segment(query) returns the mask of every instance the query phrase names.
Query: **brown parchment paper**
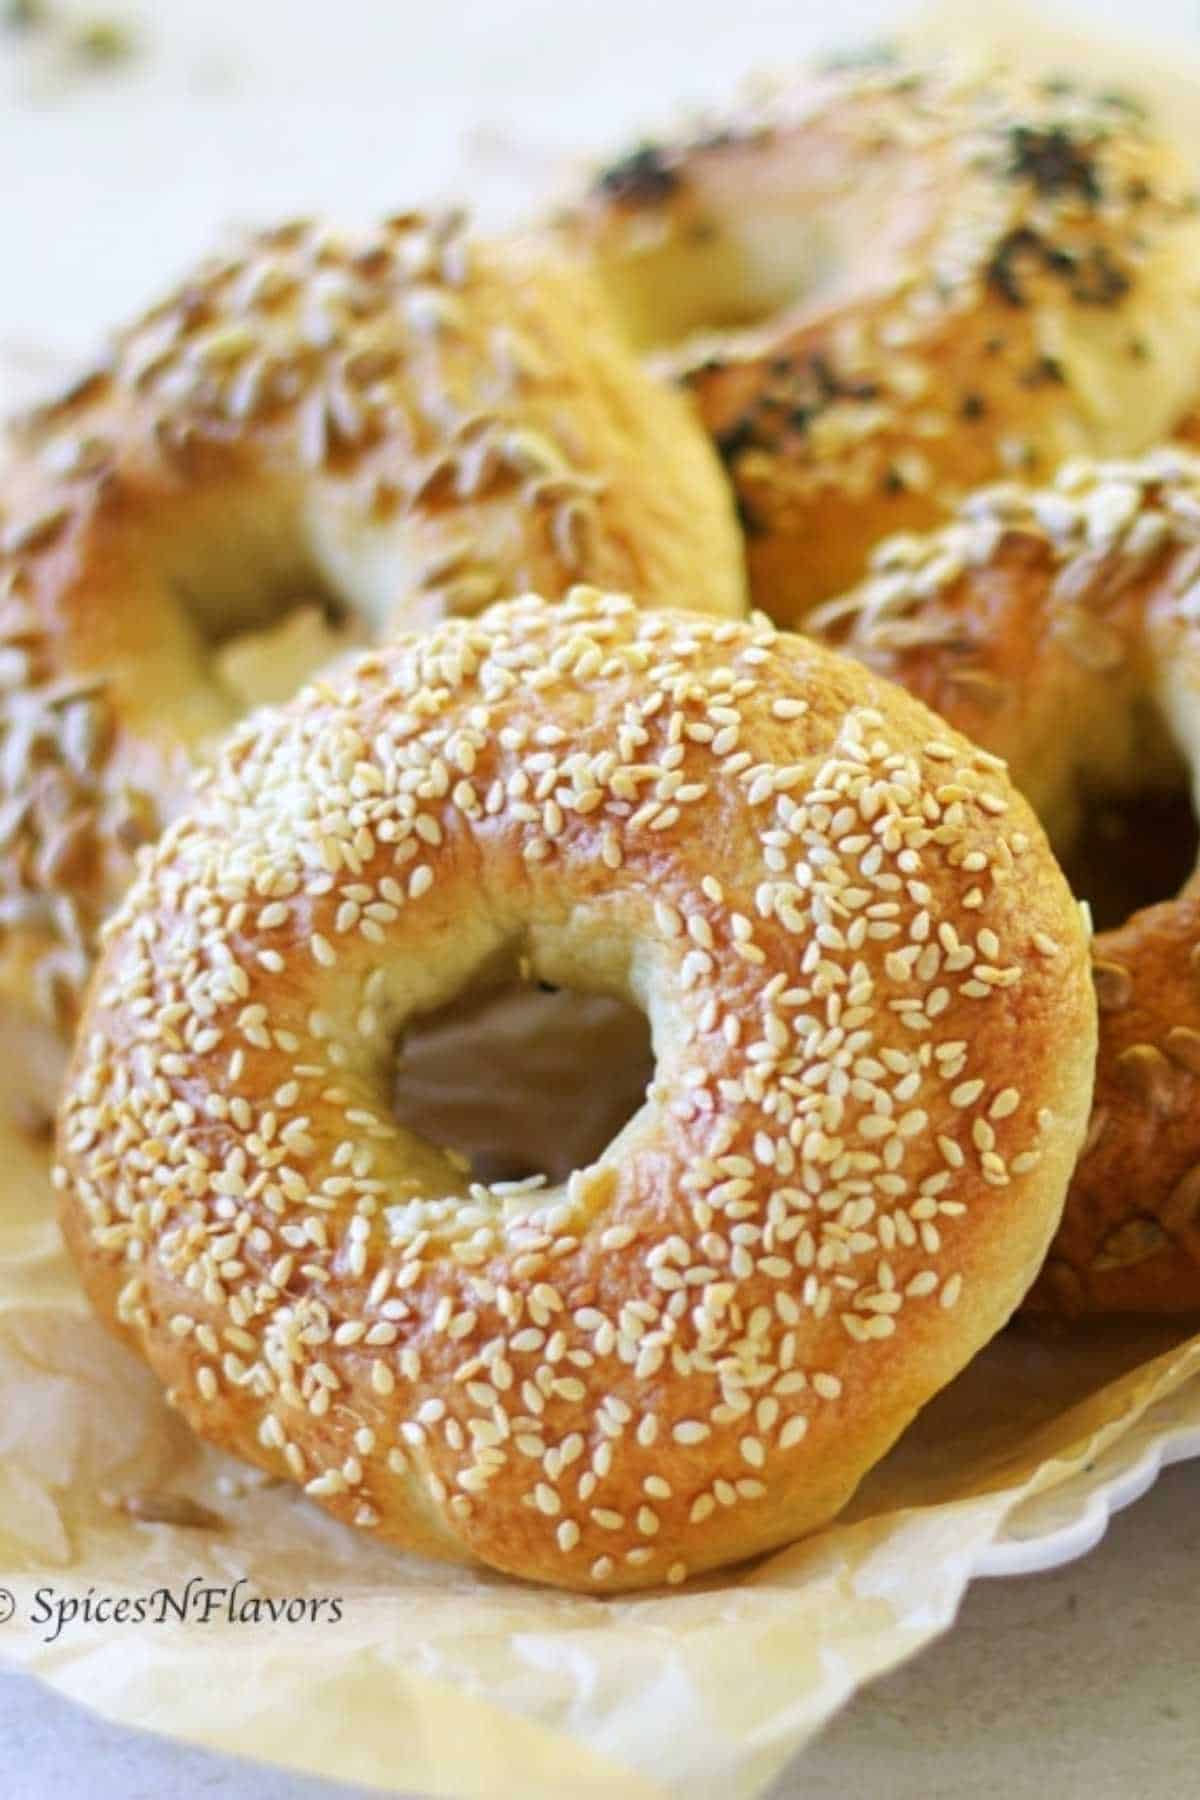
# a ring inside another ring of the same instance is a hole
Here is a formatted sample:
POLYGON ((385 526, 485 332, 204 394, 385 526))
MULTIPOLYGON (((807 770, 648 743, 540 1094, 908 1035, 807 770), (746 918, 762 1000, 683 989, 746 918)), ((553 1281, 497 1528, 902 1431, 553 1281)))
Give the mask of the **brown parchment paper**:
MULTIPOLYGON (((398 1556, 333 1523, 290 1487, 276 1486, 200 1445, 166 1408, 154 1380, 91 1319, 54 1227, 46 1150, 0 1124, 0 1655, 110 1718, 334 1778, 417 1794, 645 1800, 679 1794, 723 1800, 756 1794, 862 1683, 902 1662, 951 1623, 968 1580, 1008 1541, 1037 1539, 1103 1504, 1166 1446, 1200 1433, 1200 1342, 1182 1321, 1065 1329, 1023 1322, 1009 1329, 920 1417, 832 1528, 751 1568, 673 1592, 614 1602, 576 1598, 398 1556), (283 1600, 337 1596, 342 1618, 305 1622, 69 1623, 55 1639, 46 1607, 191 1584, 283 1600), (121 1503, 135 1496, 190 1496, 216 1516, 213 1530, 135 1521, 121 1503)), ((498 1174, 572 1166, 609 1132, 644 1076, 644 1032, 606 1003, 528 996, 462 1010, 413 1047, 405 1062, 404 1108, 448 1141, 487 1143, 498 1174)), ((977 9, 951 5, 922 14, 911 35, 926 41, 978 43, 981 32, 1032 61, 1089 64, 1159 94, 1175 132, 1200 155, 1200 116, 1191 64, 1164 77, 1125 47, 1097 48, 1066 27, 1050 36, 1027 12, 982 21, 977 9)), ((0 1044, 0 1099, 19 1085, 0 1044)))

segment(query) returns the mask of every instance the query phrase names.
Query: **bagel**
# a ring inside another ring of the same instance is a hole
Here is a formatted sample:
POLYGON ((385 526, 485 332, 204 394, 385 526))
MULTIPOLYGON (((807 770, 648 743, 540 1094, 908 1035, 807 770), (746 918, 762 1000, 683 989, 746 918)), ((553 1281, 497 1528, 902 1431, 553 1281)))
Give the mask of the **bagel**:
MULTIPOLYGON (((1143 806, 1147 795, 1178 785, 1200 793, 1200 455, 1170 446, 1134 460, 1069 465, 1048 489, 1002 484, 973 496, 943 531, 894 539, 877 549, 867 582, 813 614, 809 628, 902 683, 974 740, 1004 758, 1065 859, 1094 809, 1123 796, 1143 806)), ((1030 1303, 1065 1311, 1182 1311, 1200 1307, 1200 884, 1193 873, 1176 898, 1150 905, 1094 939, 1094 975, 1100 1007, 1100 1042, 1093 1119, 1049 1263, 1030 1303)), ((1151 812, 1147 832, 1165 829, 1151 812)))
MULTIPOLYGON (((230 677, 229 640, 272 625, 303 595, 350 614, 363 638, 398 621, 422 625, 530 584, 555 597, 580 577, 635 589, 652 606, 681 590, 721 614, 745 610, 741 542, 718 463, 678 397, 661 392, 618 341, 585 274, 547 246, 470 242, 457 219, 402 215, 354 241, 302 222, 265 231, 193 275, 116 340, 104 365, 19 425, 0 477, 0 999, 19 1020, 69 1031, 92 960, 96 926, 130 878, 133 853, 182 802, 192 766, 256 696, 294 692, 307 658, 330 654, 356 632, 277 633, 230 677)), ((56 1065, 41 1045, 28 1061, 56 1065)))
POLYGON ((303 1487, 334 1515, 409 1548, 574 1588, 608 1591, 667 1582, 776 1546, 828 1519, 914 1413, 1005 1321, 1039 1267, 1087 1121, 1096 1016, 1082 920, 1034 818, 997 763, 863 667, 769 625, 663 611, 580 588, 556 608, 532 596, 391 644, 236 731, 194 804, 151 850, 106 932, 61 1109, 56 1174, 65 1234, 95 1304, 151 1364, 199 1433, 303 1487), (410 1021, 524 959, 538 979, 633 1000, 650 1017, 657 1066, 642 1109, 597 1160, 548 1192, 485 1186, 392 1117, 388 1101, 390 1057, 410 1021))
POLYGON ((1159 142, 1130 100, 1068 84, 902 62, 818 71, 762 95, 728 118, 641 146, 606 168, 558 220, 559 234, 597 274, 629 339, 687 387, 736 484, 754 601, 785 626, 862 578, 869 548, 888 534, 934 526, 970 488, 1006 475, 1046 480, 1066 457, 1136 454, 1169 437, 1200 391, 1200 224, 1189 170, 1159 142))

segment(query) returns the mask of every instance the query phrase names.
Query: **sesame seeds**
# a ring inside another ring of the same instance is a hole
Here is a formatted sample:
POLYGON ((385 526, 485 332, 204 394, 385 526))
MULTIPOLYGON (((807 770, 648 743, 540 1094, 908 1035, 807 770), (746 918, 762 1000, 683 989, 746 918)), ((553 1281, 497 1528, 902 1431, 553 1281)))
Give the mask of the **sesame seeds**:
MULTIPOLYGON (((945 716, 978 740, 1007 751, 1016 781, 1040 799, 1050 823, 1063 817, 1062 798, 1083 791, 1096 808, 1115 782, 1131 792, 1143 776, 1134 735, 1116 765, 1098 746, 1121 742, 1130 716, 1157 715, 1168 736, 1187 746, 1178 696, 1196 652, 1200 559, 1200 457, 1183 445, 1167 445, 1135 458, 1069 461, 1043 489, 1011 481, 981 489, 964 501, 951 525, 921 537, 895 538, 876 549, 870 578, 818 618, 834 639, 900 680, 918 679, 945 716), (1056 711, 1067 693, 1075 723, 1076 754, 1047 765, 1025 723, 1056 711), (1020 680, 1022 705, 989 712, 972 692, 957 692, 956 657, 984 675, 1020 680), (956 641, 926 639, 924 627, 949 621, 956 641), (1030 666, 1030 643, 1043 646, 1030 666)), ((1091 974, 1100 1015, 1097 1105, 1068 1198, 1063 1230, 1038 1298, 1067 1311, 1158 1307, 1165 1257, 1179 1280, 1186 1258, 1171 1230, 1171 1185, 1185 1156, 1186 1078, 1200 1070, 1200 1056, 1189 1060, 1193 989, 1178 948, 1194 936, 1188 901, 1164 902, 1136 928, 1097 934, 1091 974), (1138 1217, 1127 1217, 1128 1169, 1139 1168, 1138 1217)), ((1039 1168, 1036 1146, 1009 1155, 988 1136, 994 1123, 1022 1116, 1020 1094, 1004 1090, 980 1101, 987 1117, 974 1119, 969 1140, 984 1179, 998 1188, 1039 1168)), ((1004 977, 1002 954, 981 929, 975 936, 976 962, 959 992, 983 1004, 1004 977)), ((1029 946, 1052 967, 1068 950, 1057 931, 1034 928, 1029 946)), ((1010 834, 1013 858, 1028 854, 1026 834, 1010 834)), ((1083 929, 1093 934, 1090 908, 1082 903, 1083 929)), ((953 1167, 961 1146, 942 1150, 953 1167)))
POLYGON ((1133 581, 1152 572, 1155 558, 1175 554, 1179 565, 1164 572, 1167 587, 1183 591, 1200 537, 1200 458, 1183 448, 1171 446, 1119 462, 1067 463, 1049 490, 1026 489, 1011 483, 982 488, 968 498, 953 524, 920 538, 909 536, 887 540, 873 553, 873 573, 856 591, 818 611, 810 625, 839 636, 850 621, 853 647, 888 653, 887 635, 901 617, 911 629, 894 645, 897 657, 922 643, 920 617, 1013 546, 1038 547, 1046 570, 1044 608, 1052 635, 1088 672, 1102 676, 1124 662, 1131 646, 1119 632, 1087 610, 1102 596, 1106 605, 1133 581))
MULTIPOLYGON (((1009 1169, 1034 1143, 1018 1093, 976 1074, 967 1014, 1000 1015, 1025 975, 1003 883, 989 879, 978 914, 958 911, 972 853, 991 871, 1007 823, 977 798, 1003 789, 960 742, 931 757, 906 710, 867 682, 855 705, 829 702, 825 653, 757 622, 735 628, 578 589, 556 609, 531 598, 396 644, 240 731, 189 815, 155 846, 112 926, 64 1119, 63 1162, 95 1255, 137 1281, 152 1260, 182 1295, 168 1328, 196 1373, 181 1401, 202 1430, 220 1405, 252 1408, 262 1456, 341 1516, 402 1537, 410 1484, 462 1554, 491 1555, 498 1531, 529 1545, 530 1568, 568 1582, 666 1581, 704 1563, 704 1521, 769 1504, 781 1458, 814 1455, 850 1418, 848 1367, 885 1382, 912 1318, 950 1310, 974 1200, 989 1188, 985 1154, 1009 1169), (556 955, 633 963, 662 1042, 642 1135, 560 1188, 533 1181, 488 1184, 389 1120, 388 1048, 410 1009, 459 984, 515 933, 535 975, 556 955), (474 791, 499 797, 482 813, 453 779, 469 741, 474 791), (783 687, 810 696, 782 735, 773 705, 783 687), (643 809, 663 792, 683 815, 658 829, 643 809), (596 859, 606 829, 622 848, 617 872, 596 859), (286 957, 282 981, 256 955, 267 939, 286 957)), ((134 1333, 153 1330, 136 1286, 128 1299, 134 1333)))

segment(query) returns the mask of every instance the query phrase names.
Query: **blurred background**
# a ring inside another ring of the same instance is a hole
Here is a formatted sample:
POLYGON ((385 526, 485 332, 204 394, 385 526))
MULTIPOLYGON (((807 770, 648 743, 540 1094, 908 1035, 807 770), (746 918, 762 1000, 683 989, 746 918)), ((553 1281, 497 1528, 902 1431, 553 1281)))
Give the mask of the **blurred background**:
MULTIPOLYGON (((0 411, 29 396, 218 239, 224 225, 319 210, 353 221, 429 200, 468 198, 485 223, 503 223, 546 194, 574 155, 607 149, 687 106, 722 98, 746 71, 891 36, 914 18, 912 7, 881 0, 609 0, 444 0, 0 0, 0 159, 3 229, 0 256, 0 411)), ((1064 59, 1076 42, 1123 31, 1135 52, 1168 63, 1182 41, 1200 42, 1198 0, 1100 0, 1024 13, 962 1, 923 14, 923 35, 950 38, 1000 32, 1019 46, 1051 21, 1064 59)), ((1118 43, 1114 67, 1129 60, 1118 43)))

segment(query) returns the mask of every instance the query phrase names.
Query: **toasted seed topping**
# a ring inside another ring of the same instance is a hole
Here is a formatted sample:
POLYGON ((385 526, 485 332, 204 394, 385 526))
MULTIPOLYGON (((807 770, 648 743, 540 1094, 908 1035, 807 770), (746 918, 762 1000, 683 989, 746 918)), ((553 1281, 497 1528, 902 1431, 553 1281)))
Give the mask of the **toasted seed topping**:
POLYGON ((1123 1010, 1130 1002, 1133 992, 1133 982, 1129 970, 1122 965, 1109 960, 1097 959, 1093 962, 1092 974, 1099 1006, 1103 1012, 1117 1012, 1123 1010))
MULTIPOLYGON (((1167 438, 1193 399, 1200 342, 1200 311, 1192 279, 1200 249, 1190 172, 1123 98, 1081 83, 1032 81, 1008 66, 898 60, 888 67, 820 69, 764 85, 722 119, 660 139, 611 165, 561 223, 593 257, 628 328, 686 382, 735 483, 757 601, 789 622, 860 576, 864 549, 894 528, 933 523, 967 486, 1050 470, 1081 449, 1104 455, 1167 438), (866 231, 878 237, 867 286, 857 280, 866 231), (757 235, 772 231, 771 271, 758 277, 757 235), (1166 292, 1181 300, 1167 327, 1161 309, 1166 292), (1097 366, 1105 379, 1104 417, 1095 403, 1097 366)), ((1103 621, 1064 613, 1064 642, 1090 669, 1116 668, 1123 646, 1103 621)), ((1094 509, 1096 535, 1119 528, 1127 496, 1113 490, 1094 509)), ((959 547, 950 539, 924 571, 934 588, 952 578, 959 547)), ((1005 700, 994 676, 978 673, 980 705, 1005 700)), ((904 620, 889 621, 889 642, 903 642, 904 620)))
POLYGON ((386 1529, 396 1475, 423 1486, 448 1545, 487 1552, 489 1518, 506 1509, 574 1580, 669 1579, 715 1510, 752 1509, 844 1420, 845 1367, 884 1381, 913 1320, 923 1334, 959 1302, 971 1216, 991 1216, 1055 1122, 1036 1102, 1037 1066, 1021 1046, 1022 1089, 1003 1083, 977 1039, 1012 1041, 1027 986, 1052 993, 1062 978, 1032 938, 1071 909, 1050 879, 1014 900, 1014 802, 991 758, 943 734, 924 742, 927 717, 886 688, 767 625, 637 610, 630 601, 578 588, 556 608, 530 597, 374 653, 237 732, 187 815, 143 856, 138 879, 112 921, 62 1119, 57 1176, 98 1267, 122 1269, 121 1318, 146 1340, 160 1311, 188 1371, 176 1399, 201 1429, 248 1407, 263 1462, 354 1523, 386 1529), (562 927, 564 893, 581 915, 601 904, 614 967, 638 951, 648 1009, 669 1022, 646 1108, 648 1143, 578 1173, 566 1187, 476 1181, 460 1162, 394 1126, 386 1105, 392 1043, 445 946, 448 916, 467 957, 456 983, 515 937, 538 975, 543 919, 562 927), (611 828, 623 851, 615 872, 593 854, 611 828), (286 949, 283 978, 262 963, 262 944, 286 949))
MULTIPOLYGON (((553 597, 581 576, 640 586, 646 605, 677 554, 671 587, 691 563, 705 507, 682 506, 693 529, 673 534, 644 514, 644 535, 658 531, 665 564, 642 537, 642 487, 607 465, 614 437, 610 387, 621 365, 602 361, 605 328, 585 274, 551 252, 468 241, 458 215, 400 215, 355 241, 308 222, 255 233, 205 264, 116 338, 102 368, 20 422, 0 476, 0 945, 33 972, 31 1006, 54 1024, 70 1024, 93 960, 101 919, 130 880, 134 855, 186 799, 190 759, 204 756, 238 711, 224 658, 240 625, 254 633, 296 589, 339 587, 328 603, 335 631, 313 641, 316 661, 377 631, 383 606, 410 605, 409 620, 476 612, 499 594, 538 585, 553 597), (213 551, 195 540, 222 505, 235 466, 241 504, 229 529, 237 541, 265 529, 266 540, 232 556, 251 570, 252 593, 230 595, 230 542, 213 551), (145 594, 164 615, 181 607, 187 618, 154 632, 154 677, 141 678, 145 594), (559 315, 589 315, 581 362, 572 364, 559 315), (165 686, 185 697, 163 716, 164 642, 182 644, 165 686), (204 591, 210 564, 220 568, 217 593, 204 591), (94 613, 109 621, 99 639, 86 623, 94 613)), ((678 403, 628 360, 622 430, 651 457, 678 403)), ((719 612, 742 607, 733 521, 722 517, 719 472, 701 459, 694 473, 711 484, 717 548, 727 539, 728 577, 713 562, 712 603, 719 612)), ((663 488, 690 483, 692 443, 681 438, 678 471, 663 471, 663 488)), ((470 745, 463 741, 455 768, 468 781, 470 745)), ((281 949, 264 946, 269 972, 281 949)))
POLYGON ((1160 1113, 1168 1113, 1173 1110, 1176 1098, 1175 1084, 1168 1060, 1157 1047, 1149 1044, 1138 1044, 1126 1048, 1117 1056, 1115 1066, 1118 1075, 1143 1104, 1160 1113))
MULTIPOLYGON (((1200 619, 1200 456, 1173 445, 1121 461, 1068 463, 1046 489, 1007 483, 975 492, 942 531, 894 538, 874 552, 872 574, 858 589, 819 612, 810 624, 885 672, 920 687, 954 724, 1010 756, 1014 779, 1042 801, 1049 821, 1072 811, 1073 797, 1093 773, 1086 715, 1094 717, 1108 744, 1128 709, 1154 708, 1170 734, 1187 744, 1179 713, 1182 673, 1196 660, 1200 619), (1021 677, 1022 706, 987 715, 948 683, 959 655, 1021 677), (1070 692, 1081 761, 1066 746, 1056 768, 1048 771, 1044 739, 1025 723, 1070 692), (1037 670, 1027 672, 1031 643, 1040 644, 1037 670)), ((1084 1150, 1090 1164, 1077 1175, 1068 1199, 1057 1274, 1042 1281, 1043 1293, 1073 1311, 1116 1304, 1153 1309, 1164 1303, 1160 1267, 1147 1272, 1143 1288, 1128 1277, 1090 1289, 1083 1278, 1132 1269, 1155 1250, 1145 1219, 1156 1218, 1168 1234, 1191 1222, 1191 1186, 1175 1172, 1200 1149, 1189 1133, 1191 1079, 1200 1074, 1200 1030, 1194 1020, 1193 968, 1198 958, 1191 898, 1185 893, 1094 941, 1093 978, 1101 1020, 1097 1107, 1084 1150), (1060 1271, 1068 1256, 1080 1264, 1081 1286, 1072 1288, 1060 1271), (1129 1194, 1129 1168, 1141 1171, 1136 1195, 1129 1194), (1121 1217, 1136 1200, 1142 1225, 1121 1217)), ((1107 765, 1095 770, 1098 783, 1112 779, 1107 765)))

